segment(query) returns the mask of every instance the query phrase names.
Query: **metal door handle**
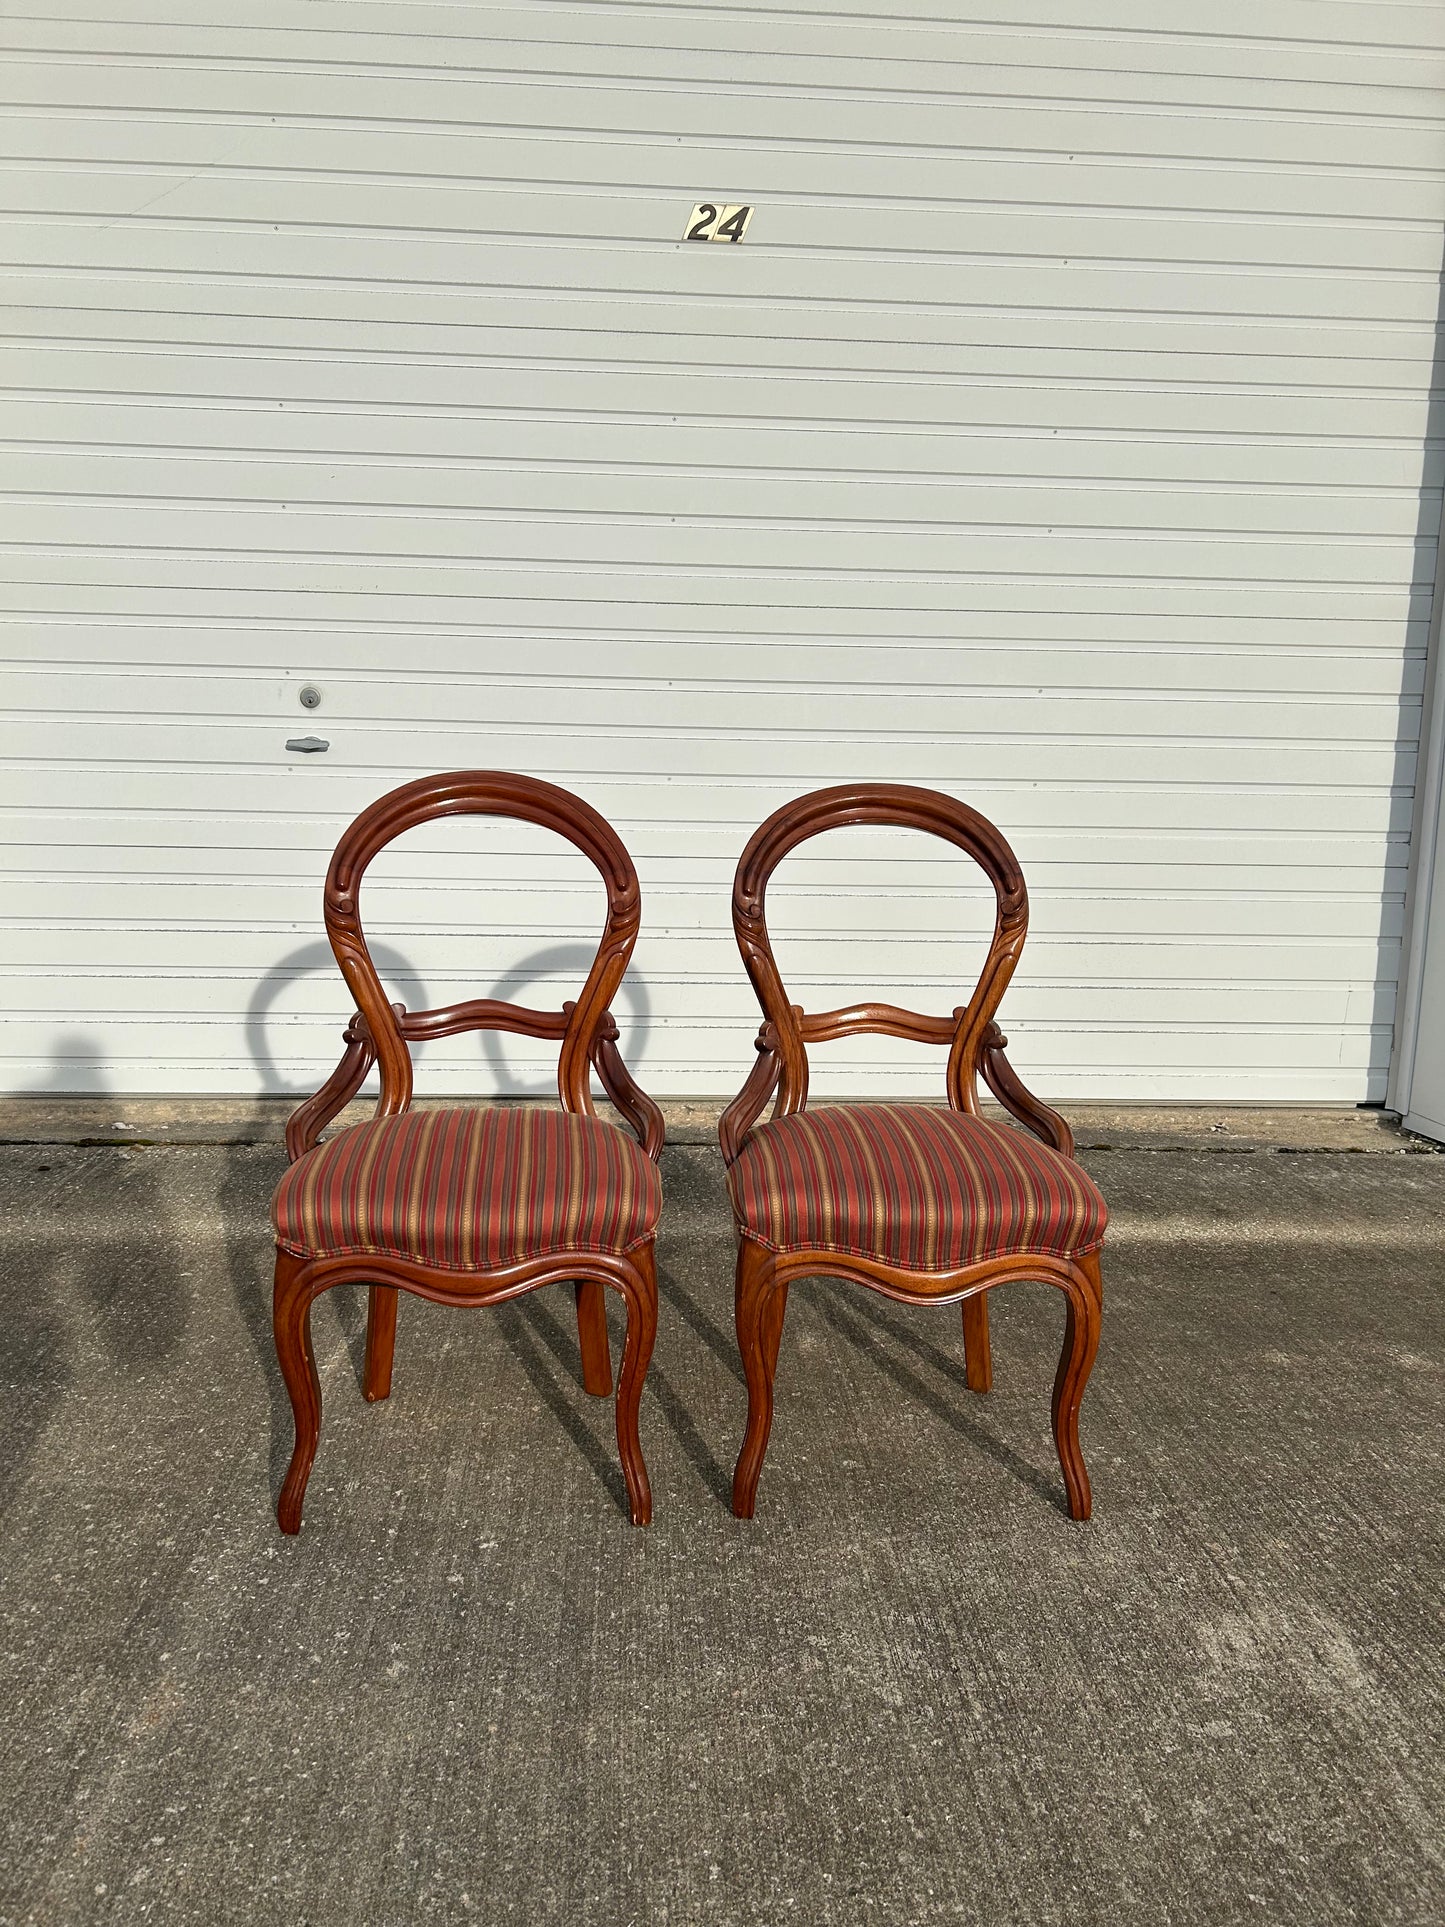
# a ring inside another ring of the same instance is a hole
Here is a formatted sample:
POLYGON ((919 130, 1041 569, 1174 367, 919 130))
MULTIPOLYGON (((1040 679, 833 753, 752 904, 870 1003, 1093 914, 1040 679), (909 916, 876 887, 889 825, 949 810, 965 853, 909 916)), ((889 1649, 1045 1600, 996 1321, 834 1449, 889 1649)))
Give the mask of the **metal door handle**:
POLYGON ((309 754, 323 752, 329 749, 329 741, 312 736, 288 739, 285 746, 288 751, 309 754))

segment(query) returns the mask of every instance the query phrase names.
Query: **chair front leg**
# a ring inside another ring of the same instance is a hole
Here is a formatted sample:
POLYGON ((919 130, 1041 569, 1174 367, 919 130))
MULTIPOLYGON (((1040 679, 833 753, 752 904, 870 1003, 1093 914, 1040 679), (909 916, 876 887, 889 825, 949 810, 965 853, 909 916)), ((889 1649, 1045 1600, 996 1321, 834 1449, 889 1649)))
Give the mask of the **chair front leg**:
POLYGON ((612 1377, 605 1309, 605 1287, 597 1280, 581 1280, 575 1284, 576 1308, 584 1390, 594 1396, 607 1396, 612 1390, 612 1377))
POLYGON ((657 1317, 657 1294, 654 1245, 650 1242, 628 1254, 631 1279, 622 1286, 627 1309, 627 1325, 616 1402, 616 1433, 632 1522, 639 1527, 651 1524, 652 1500, 647 1470, 640 1443, 639 1416, 641 1394, 656 1337, 657 1317))
POLYGON ((992 1387, 991 1348, 987 1294, 982 1293, 962 1301, 962 1322, 964 1342, 966 1379, 969 1389, 979 1393, 988 1393, 992 1387))
POLYGON ((391 1389, 399 1293, 396 1287, 373 1285, 369 1288, 367 1324, 363 1372, 363 1395, 369 1401, 375 1402, 388 1398, 391 1389))
POLYGON ((1083 1280, 1078 1286, 1065 1287, 1067 1306, 1065 1336, 1053 1392, 1052 1411, 1054 1437, 1067 1491, 1070 1516, 1080 1522, 1091 1516, 1091 1486, 1079 1442, 1078 1420, 1081 1403, 1099 1344, 1102 1303, 1102 1288, 1099 1254, 1095 1252, 1075 1258, 1074 1267, 1083 1280))
POLYGON ((304 1497, 320 1435, 321 1405, 320 1385, 311 1344, 309 1318, 313 1294, 305 1278, 306 1260, 277 1249, 273 1301, 273 1326, 277 1357, 293 1410, 295 1429, 294 1451, 277 1502, 277 1521, 283 1533, 294 1535, 300 1530, 304 1497))
POLYGON ((737 1336, 748 1389, 748 1414, 744 1438, 735 1469, 732 1500, 733 1513, 740 1518, 754 1517, 757 1490, 770 1431, 774 1406, 773 1387, 786 1307, 787 1286, 775 1282, 775 1255, 748 1238, 739 1239, 735 1288, 735 1309, 737 1336))

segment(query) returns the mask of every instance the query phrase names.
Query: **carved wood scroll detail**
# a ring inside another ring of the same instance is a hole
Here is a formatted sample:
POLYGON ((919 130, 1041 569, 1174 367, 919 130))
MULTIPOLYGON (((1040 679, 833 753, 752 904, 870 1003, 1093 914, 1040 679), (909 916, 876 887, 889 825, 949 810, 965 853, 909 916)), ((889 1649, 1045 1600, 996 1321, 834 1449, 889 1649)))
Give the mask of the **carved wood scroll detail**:
POLYGON ((466 771, 419 778, 382 797, 361 814, 343 835, 328 870, 323 904, 328 940, 358 1007, 345 1032, 342 1060, 322 1088, 293 1114, 286 1131, 287 1153, 293 1160, 315 1144, 326 1124, 353 1099, 374 1063, 381 1073, 377 1118, 400 1114, 408 1108, 414 1087, 409 1043, 484 1028, 561 1042, 557 1090, 564 1110, 594 1115, 589 1076, 594 1065, 610 1098, 636 1133, 649 1157, 656 1161, 664 1139, 661 1112, 629 1074, 617 1048, 618 1028, 610 1009, 634 947, 640 924, 640 893, 635 868, 616 831, 591 806, 562 788, 527 776, 498 772, 466 771), (403 832, 443 816, 488 814, 529 821, 564 837, 593 862, 607 891, 607 910, 598 949, 579 997, 553 1013, 486 998, 415 1013, 388 1001, 367 947, 360 911, 361 879, 374 856, 403 832))

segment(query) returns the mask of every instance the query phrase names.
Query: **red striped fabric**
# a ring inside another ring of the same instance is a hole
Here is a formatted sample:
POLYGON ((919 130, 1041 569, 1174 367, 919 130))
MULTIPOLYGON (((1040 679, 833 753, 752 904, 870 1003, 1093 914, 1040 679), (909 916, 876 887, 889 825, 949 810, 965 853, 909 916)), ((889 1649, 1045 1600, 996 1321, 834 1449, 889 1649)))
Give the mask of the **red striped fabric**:
POLYGON ((412 1112, 355 1126, 306 1154, 289 1167, 274 1197, 273 1217, 278 1245, 298 1255, 390 1255, 449 1270, 484 1271, 552 1253, 628 1251, 652 1237, 662 1205, 658 1172, 636 1143, 610 1124, 591 1117, 533 1109, 448 1109, 412 1112))
POLYGON ((871 1257, 906 1270, 949 1271, 1005 1253, 1032 1252, 1064 1257, 1099 1247, 1107 1221, 1105 1201, 1080 1166, 1019 1131, 947 1109, 879 1103, 807 1111, 756 1126, 727 1176, 739 1232, 774 1251, 819 1250, 871 1257))

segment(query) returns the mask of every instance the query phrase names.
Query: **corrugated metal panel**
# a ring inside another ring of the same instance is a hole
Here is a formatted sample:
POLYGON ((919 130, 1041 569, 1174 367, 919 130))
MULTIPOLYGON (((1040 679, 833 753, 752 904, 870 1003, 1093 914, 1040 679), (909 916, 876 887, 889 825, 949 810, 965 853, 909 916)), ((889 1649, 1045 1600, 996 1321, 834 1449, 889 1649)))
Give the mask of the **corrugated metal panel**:
MULTIPOLYGON (((319 875, 340 826, 371 796, 421 769, 519 767, 577 787, 616 820, 640 864, 647 912, 626 1019, 645 1078, 659 1091, 724 1092, 747 1066, 754 1015, 726 924, 730 870, 749 829, 785 795, 850 776, 918 780, 962 794, 1000 822, 1026 862, 1035 930, 1007 1015, 1021 1065, 1050 1094, 1355 1099, 1384 1094, 1443 458, 1430 418, 1445 156, 1440 96, 1445 14, 1392 0, 1224 0, 1206 15, 1153 0, 913 0, 898 20, 840 6, 260 4, 236 19, 182 0, 70 0, 5 22, 0 145, 4 648, 6 1085, 210 1090, 307 1083, 329 1062, 345 1002, 319 937, 319 875), (742 247, 683 245, 691 205, 712 194, 757 205, 742 247), (315 729, 333 749, 300 765, 283 740, 315 729), (314 718, 296 704, 308 678, 326 692, 314 718)), ((582 866, 521 828, 452 825, 378 868, 368 914, 398 993, 411 1003, 572 983, 601 898, 582 866)), ((857 834, 791 859, 777 906, 783 964, 805 1003, 873 989, 948 1010, 977 959, 986 907, 962 865, 913 838, 857 834)), ((937 1058, 876 1040, 822 1056, 820 1089, 931 1090, 937 1058)), ((467 1041, 431 1053, 433 1089, 546 1078, 533 1046, 467 1041)))

